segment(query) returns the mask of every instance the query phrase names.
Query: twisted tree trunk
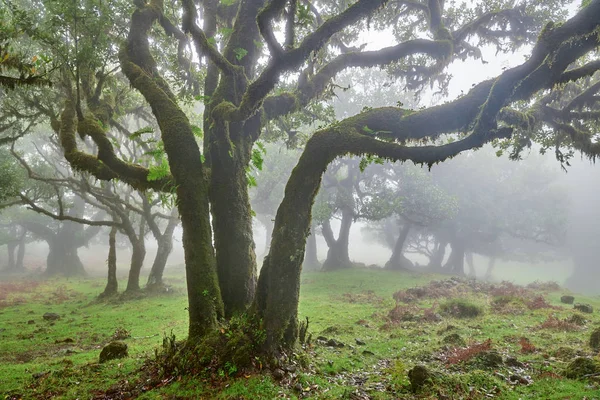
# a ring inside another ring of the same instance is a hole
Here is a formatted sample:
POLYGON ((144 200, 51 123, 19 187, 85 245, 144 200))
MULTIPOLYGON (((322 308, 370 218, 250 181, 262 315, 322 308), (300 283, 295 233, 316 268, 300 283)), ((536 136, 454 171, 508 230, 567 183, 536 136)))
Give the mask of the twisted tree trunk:
POLYGON ((406 269, 410 269, 414 268, 413 263, 409 260, 403 254, 404 245, 405 243, 411 228, 411 223, 406 222, 400 226, 400 232, 393 250, 390 260, 385 264, 385 268, 395 270, 406 269))
POLYGON ((116 244, 117 226, 112 226, 109 235, 109 251, 107 261, 108 271, 107 284, 103 292, 99 297, 109 297, 118 294, 118 282, 116 274, 117 265, 116 244))

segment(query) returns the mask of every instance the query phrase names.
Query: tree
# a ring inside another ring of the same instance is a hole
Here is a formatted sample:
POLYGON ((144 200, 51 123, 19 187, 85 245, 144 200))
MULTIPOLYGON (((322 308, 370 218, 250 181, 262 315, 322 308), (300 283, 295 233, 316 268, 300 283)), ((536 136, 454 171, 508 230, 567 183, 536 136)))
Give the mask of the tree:
MULTIPOLYGON (((431 166, 461 152, 495 140, 512 138, 517 153, 521 142, 534 138, 538 127, 551 123, 526 106, 538 94, 592 75, 600 66, 584 58, 597 49, 600 1, 590 1, 573 18, 559 25, 546 22, 561 19, 561 2, 531 2, 515 7, 512 2, 455 7, 436 1, 403 4, 384 0, 359 0, 353 3, 246 0, 224 4, 211 0, 201 2, 203 27, 199 27, 196 3, 186 0, 172 15, 159 0, 147 3, 139 2, 132 12, 126 41, 118 53, 119 67, 133 88, 143 96, 159 126, 168 164, 157 177, 149 169, 117 157, 108 136, 112 122, 128 111, 111 105, 120 94, 118 80, 110 78, 117 55, 114 49, 129 11, 126 6, 114 11, 105 2, 63 5, 65 18, 58 40, 72 55, 57 76, 61 88, 57 93, 63 111, 47 113, 71 166, 103 180, 119 179, 137 189, 174 190, 182 221, 190 316, 190 341, 194 341, 216 328, 218 318, 245 311, 249 307, 267 333, 263 350, 270 353, 293 346, 297 337, 297 312, 301 266, 310 225, 311 207, 327 165, 338 156, 371 154, 394 161, 407 160, 431 166), (465 96, 445 104, 417 111, 391 106, 371 109, 318 130, 306 143, 305 149, 291 175, 277 213, 271 246, 257 282, 247 175, 253 147, 267 121, 299 111, 328 91, 335 74, 350 67, 385 66, 411 88, 437 81, 444 90, 444 70, 454 59, 480 57, 479 45, 492 44, 500 51, 509 51, 526 44, 535 44, 527 61, 473 87, 465 96), (344 44, 354 42, 370 20, 378 27, 393 25, 398 44, 370 52, 344 44), (190 120, 181 101, 193 95, 199 67, 206 68, 203 89, 203 153, 197 141, 199 130, 190 120), (79 150, 76 134, 93 141, 98 151, 92 154, 79 150), (277 84, 295 73, 298 83, 291 91, 277 84), (185 51, 189 34, 200 58, 190 60, 191 53, 185 51), (435 139, 448 134, 453 140, 441 145, 418 143, 435 139), (165 54, 177 55, 176 68, 168 69, 165 54), (97 24, 81 26, 82 14, 97 24), (276 29, 284 31, 284 44, 277 41, 276 29), (151 28, 158 23, 169 38, 151 28), (526 123, 534 116, 539 125, 526 123), (181 15, 182 29, 176 26, 181 15), (159 44, 162 52, 152 51, 159 44)), ((594 157, 593 138, 576 134, 572 145, 594 157)), ((564 131, 553 131, 553 137, 563 137, 564 131)))

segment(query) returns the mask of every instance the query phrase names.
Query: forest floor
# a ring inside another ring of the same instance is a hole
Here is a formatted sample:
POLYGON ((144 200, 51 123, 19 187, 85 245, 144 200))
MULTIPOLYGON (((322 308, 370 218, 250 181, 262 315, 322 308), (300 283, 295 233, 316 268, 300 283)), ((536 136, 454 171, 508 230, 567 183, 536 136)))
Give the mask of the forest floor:
POLYGON ((98 302, 94 299, 103 289, 103 279, 62 279, 34 282, 18 280, 0 283, 0 399, 114 399, 129 398, 152 399, 270 399, 278 398, 355 399, 600 399, 600 354, 590 346, 590 334, 600 328, 600 298, 575 295, 575 303, 590 304, 594 313, 583 313, 560 301, 561 296, 569 293, 554 284, 535 284, 525 287, 504 283, 491 284, 442 276, 369 269, 355 269, 327 273, 311 272, 303 275, 301 292, 300 319, 309 318, 310 344, 297 354, 299 366, 275 373, 271 371, 238 371, 234 364, 203 377, 166 378, 150 386, 144 362, 152 358, 166 336, 185 338, 187 325, 186 300, 182 271, 171 270, 167 279, 172 288, 169 293, 142 297, 125 301, 98 302), (100 364, 98 358, 103 345, 117 338, 128 345, 129 357, 100 364), (43 319, 45 313, 57 313, 61 318, 52 321, 43 319))

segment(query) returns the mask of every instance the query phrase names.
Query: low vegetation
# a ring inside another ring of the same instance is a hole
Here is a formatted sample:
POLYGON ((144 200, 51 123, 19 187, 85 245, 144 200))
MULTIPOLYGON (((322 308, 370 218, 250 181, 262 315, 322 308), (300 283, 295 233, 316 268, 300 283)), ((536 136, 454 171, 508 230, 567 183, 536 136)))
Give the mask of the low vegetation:
MULTIPOLYGON (((187 331, 186 297, 181 272, 172 272, 167 278, 173 289, 166 294, 152 294, 125 302, 95 300, 103 285, 101 279, 53 280, 35 283, 35 290, 12 292, 10 288, 21 287, 20 281, 2 285, 0 316, 0 393, 3 399, 91 399, 185 399, 189 398, 228 399, 312 398, 317 399, 468 399, 592 398, 600 391, 598 344, 600 320, 596 312, 584 315, 559 299, 567 292, 552 284, 522 287, 506 283, 490 284, 454 278, 366 268, 324 273, 314 272, 303 274, 299 318, 308 323, 303 348, 281 360, 263 360, 251 356, 251 347, 263 339, 255 321, 237 316, 210 338, 222 352, 216 354, 206 347, 180 353, 187 331), (98 363, 103 346, 115 341, 127 344, 128 357, 98 363), (532 301, 545 307, 529 307, 532 301)), ((600 299, 574 295, 576 302, 600 306, 600 299)))

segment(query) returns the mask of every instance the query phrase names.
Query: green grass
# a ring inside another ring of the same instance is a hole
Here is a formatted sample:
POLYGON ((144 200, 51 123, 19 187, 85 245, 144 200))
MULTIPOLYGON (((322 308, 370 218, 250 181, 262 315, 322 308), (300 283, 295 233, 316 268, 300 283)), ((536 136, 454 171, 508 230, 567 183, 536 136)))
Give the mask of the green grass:
MULTIPOLYGON (((299 316, 303 320, 308 317, 312 343, 305 353, 310 365, 276 383, 267 372, 241 375, 237 377, 207 380, 185 377, 169 382, 137 395, 142 399, 272 399, 278 397, 297 398, 299 389, 304 390, 304 398, 327 399, 351 398, 352 393, 367 394, 373 399, 460 397, 513 399, 598 397, 599 385, 594 379, 573 380, 560 377, 570 358, 561 356, 555 351, 562 347, 572 349, 572 353, 599 358, 588 346, 589 335, 600 323, 597 311, 600 307, 600 298, 576 296, 576 302, 592 304, 596 312, 584 315, 588 322, 581 330, 571 331, 536 328, 550 317, 564 319, 573 314, 572 308, 560 304, 560 297, 565 291, 539 292, 554 308, 528 309, 523 301, 511 314, 492 310, 494 297, 481 292, 463 293, 454 297, 483 309, 483 313, 472 318, 457 318, 441 313, 433 319, 418 319, 429 310, 433 312, 448 299, 424 297, 408 304, 398 303, 419 317, 408 321, 389 321, 387 313, 397 305, 391 294, 400 290, 427 285, 429 281, 446 277, 371 269, 354 269, 325 273, 314 272, 303 275, 299 316), (506 366, 489 369, 475 358, 451 365, 443 361, 454 351, 444 345, 443 338, 450 334, 457 334, 469 344, 483 343, 490 338, 492 349, 505 357, 515 357, 526 366, 518 373, 532 379, 531 385, 510 385, 501 378, 516 371, 506 366), (423 364, 442 377, 418 393, 412 393, 406 373, 417 364, 423 364), (327 347, 316 340, 320 335, 346 344, 340 348, 327 347), (521 354, 520 338, 527 338, 537 350, 528 354, 521 354), (365 345, 358 345, 355 339, 363 340, 365 345)), ((163 336, 173 333, 179 338, 185 338, 187 327, 186 299, 183 278, 176 273, 169 277, 175 288, 172 294, 147 297, 120 303, 94 301, 103 288, 102 279, 45 281, 27 293, 9 296, 4 300, 14 305, 0 307, 0 394, 8 398, 90 398, 110 390, 124 388, 123 381, 143 381, 142 365, 162 343, 163 336), (129 357, 104 364, 96 364, 100 351, 117 329, 126 329, 132 336, 123 340, 129 345, 129 357), (58 313, 62 318, 53 324, 42 319, 44 312, 58 313), (68 338, 74 343, 56 343, 68 338)))

